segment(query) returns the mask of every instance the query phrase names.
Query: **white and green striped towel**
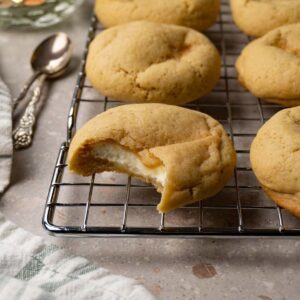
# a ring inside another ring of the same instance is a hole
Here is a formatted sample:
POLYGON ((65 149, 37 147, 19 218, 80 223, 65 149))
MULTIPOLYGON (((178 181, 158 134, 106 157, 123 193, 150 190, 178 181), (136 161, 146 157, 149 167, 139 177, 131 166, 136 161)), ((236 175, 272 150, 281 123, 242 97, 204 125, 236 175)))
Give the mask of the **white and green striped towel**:
POLYGON ((118 275, 114 275, 102 268, 97 267, 91 264, 85 258, 71 256, 59 247, 52 245, 48 245, 39 237, 30 234, 4 218, 0 212, 0 299, 15 300, 50 300, 54 299, 65 300, 127 300, 155 300, 154 296, 134 280, 118 275))
POLYGON ((0 80, 0 195, 8 185, 10 180, 11 167, 12 161, 12 155, 13 151, 12 144, 12 102, 9 91, 5 84, 0 80))

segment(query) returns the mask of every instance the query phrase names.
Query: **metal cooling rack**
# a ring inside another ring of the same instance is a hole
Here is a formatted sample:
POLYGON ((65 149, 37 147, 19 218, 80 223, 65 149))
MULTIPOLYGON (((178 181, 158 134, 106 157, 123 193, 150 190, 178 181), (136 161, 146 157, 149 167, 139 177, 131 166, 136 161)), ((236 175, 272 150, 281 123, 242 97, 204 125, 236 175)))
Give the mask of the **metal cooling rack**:
POLYGON ((77 82, 68 117, 66 141, 61 145, 55 166, 43 217, 43 224, 50 234, 69 236, 92 237, 143 237, 148 236, 165 237, 267 237, 300 236, 300 220, 277 206, 269 200, 261 189, 250 167, 249 158, 249 147, 259 127, 282 107, 265 103, 243 90, 237 80, 234 63, 241 50, 249 41, 248 37, 241 33, 233 23, 228 2, 223 0, 221 15, 218 22, 210 29, 206 33, 219 49, 222 55, 223 63, 221 80, 211 94, 200 100, 186 105, 187 107, 207 113, 221 122, 227 130, 235 144, 238 157, 238 163, 232 179, 219 194, 210 199, 161 215, 155 210, 160 197, 153 187, 121 174, 107 173, 97 174, 89 178, 80 177, 69 173, 66 163, 69 143, 78 127, 95 115, 121 103, 107 98, 94 91, 87 79, 84 71, 88 47, 93 37, 103 29, 93 16, 77 82))

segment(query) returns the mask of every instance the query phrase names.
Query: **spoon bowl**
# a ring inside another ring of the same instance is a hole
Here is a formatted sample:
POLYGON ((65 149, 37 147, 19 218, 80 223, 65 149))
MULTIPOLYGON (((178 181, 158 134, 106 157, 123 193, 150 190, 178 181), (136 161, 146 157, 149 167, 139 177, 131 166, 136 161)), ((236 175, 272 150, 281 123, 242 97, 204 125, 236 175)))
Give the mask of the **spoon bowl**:
POLYGON ((31 66, 34 72, 34 73, 25 84, 18 97, 14 99, 13 109, 15 109, 23 98, 24 99, 29 89, 35 80, 42 75, 45 75, 47 79, 51 78, 55 78, 61 76, 66 70, 71 60, 72 56, 72 43, 69 37, 64 33, 60 32, 50 36, 44 40, 37 46, 32 55, 31 60, 31 66))
POLYGON ((64 33, 59 32, 49 37, 43 41, 37 47, 34 51, 31 58, 31 63, 32 69, 36 72, 43 73, 50 76, 61 71, 66 68, 70 61, 72 56, 72 45, 71 41, 68 36, 64 33))

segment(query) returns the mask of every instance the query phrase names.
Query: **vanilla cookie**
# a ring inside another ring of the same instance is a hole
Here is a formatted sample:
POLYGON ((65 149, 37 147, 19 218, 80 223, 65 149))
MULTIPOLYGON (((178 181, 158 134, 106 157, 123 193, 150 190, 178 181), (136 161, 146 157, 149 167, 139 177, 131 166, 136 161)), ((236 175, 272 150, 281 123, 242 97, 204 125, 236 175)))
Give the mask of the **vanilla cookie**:
POLYGON ((295 107, 280 111, 271 118, 259 131, 251 146, 251 150, 250 155, 252 167, 254 172, 265 191, 275 203, 288 210, 296 216, 300 217, 300 131, 300 107, 295 107))
POLYGON ((193 28, 197 30, 201 31, 209 27, 215 23, 219 14, 220 8, 220 0, 139 0, 125 1, 113 0, 96 0, 95 9, 95 13, 100 22, 106 27, 110 27, 134 21, 144 20, 161 23, 180 25, 193 28))
POLYGON ((238 27, 244 32, 250 36, 259 37, 274 29, 284 25, 300 22, 300 0, 232 0, 230 1, 233 18, 238 27))
POLYGON ((86 67, 86 73, 94 88, 104 95, 114 99, 130 102, 158 102, 172 104, 183 104, 201 97, 209 93, 219 79, 220 73, 220 57, 214 45, 202 34, 191 29, 174 25, 157 24, 145 21, 139 21, 111 28, 98 35, 90 45, 86 67))
POLYGON ((295 106, 300 105, 300 23, 281 27, 274 30, 262 37, 250 43, 242 52, 236 63, 236 67, 239 80, 243 86, 256 96, 270 102, 277 103, 286 106, 295 106))
POLYGON ((88 176, 98 172, 109 171, 116 171, 126 173, 154 185, 162 195, 161 201, 158 206, 159 212, 167 212, 190 203, 210 197, 220 191, 231 176, 235 165, 236 157, 232 143, 222 125, 206 114, 180 107, 163 104, 131 104, 116 107, 104 112, 87 122, 76 134, 71 143, 68 158, 68 165, 71 170, 81 175, 88 176))

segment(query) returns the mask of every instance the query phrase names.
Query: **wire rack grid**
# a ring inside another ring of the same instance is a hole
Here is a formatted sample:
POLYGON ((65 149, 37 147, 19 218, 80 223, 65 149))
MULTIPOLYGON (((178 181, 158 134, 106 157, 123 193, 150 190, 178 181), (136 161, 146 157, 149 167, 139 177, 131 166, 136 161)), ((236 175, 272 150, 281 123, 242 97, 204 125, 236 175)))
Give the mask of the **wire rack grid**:
POLYGON ((209 114, 223 124, 234 143, 239 158, 233 177, 220 193, 214 197, 176 210, 167 214, 157 214, 156 207, 160 197, 153 187, 121 174, 107 173, 97 174, 88 179, 69 173, 66 162, 69 144, 77 128, 94 115, 112 107, 124 104, 99 94, 92 88, 85 75, 85 65, 89 44, 96 34, 104 30, 93 16, 77 82, 68 117, 66 141, 61 145, 50 186, 43 217, 43 224, 50 234, 56 235, 86 237, 144 237, 148 236, 161 237, 300 237, 300 221, 270 201, 261 189, 251 169, 249 161, 249 147, 259 127, 276 112, 280 110, 280 106, 262 102, 246 91, 239 85, 234 66, 235 61, 241 50, 249 41, 248 37, 241 33, 233 23, 228 2, 223 0, 221 15, 217 23, 205 33, 214 43, 220 51, 223 60, 221 80, 211 94, 186 106, 209 114))

